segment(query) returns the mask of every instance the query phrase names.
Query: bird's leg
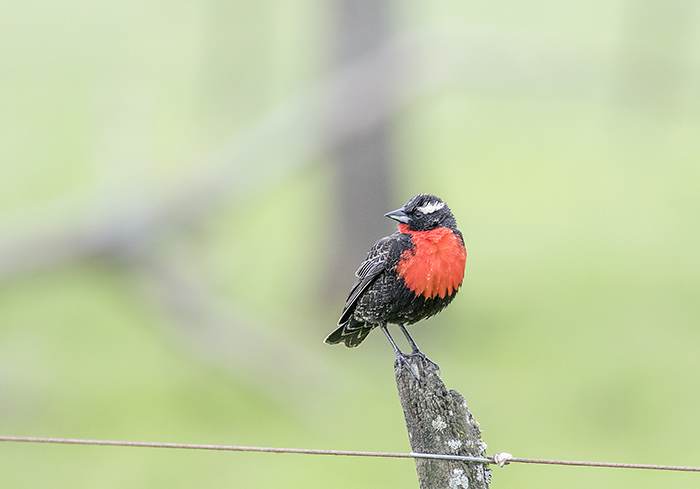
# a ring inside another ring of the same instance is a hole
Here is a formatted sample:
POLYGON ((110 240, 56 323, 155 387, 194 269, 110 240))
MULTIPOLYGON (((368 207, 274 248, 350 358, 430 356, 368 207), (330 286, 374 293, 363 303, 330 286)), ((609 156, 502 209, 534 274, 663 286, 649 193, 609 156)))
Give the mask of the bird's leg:
POLYGON ((421 353, 418 346, 417 345, 406 329, 404 325, 400 324, 398 325, 404 335, 412 348, 412 354, 416 354, 421 353))
POLYGON ((424 353, 422 353, 416 343, 402 324, 398 324, 399 327, 409 343, 412 348, 412 353, 406 356, 417 356, 421 358, 425 361, 431 364, 440 372, 440 368, 438 364, 429 359, 424 353))
POLYGON ((410 364, 407 359, 407 357, 399 348, 391 336, 385 324, 380 327, 392 345, 396 356, 396 363, 398 363, 399 372, 398 374, 400 377, 402 370, 404 363, 417 381, 418 379, 410 364))

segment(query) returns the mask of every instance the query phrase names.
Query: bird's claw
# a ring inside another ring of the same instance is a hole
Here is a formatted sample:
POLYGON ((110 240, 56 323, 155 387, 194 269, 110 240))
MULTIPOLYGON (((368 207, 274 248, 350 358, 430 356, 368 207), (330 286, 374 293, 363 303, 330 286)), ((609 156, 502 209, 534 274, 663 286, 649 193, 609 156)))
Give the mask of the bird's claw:
POLYGON ((408 357, 419 357, 425 362, 430 364, 434 366, 438 373, 439 374, 441 373, 439 365, 428 358, 424 353, 419 350, 414 350, 411 354, 405 355, 408 357))
POLYGON ((408 355, 401 353, 397 355, 395 361, 395 368, 399 367, 398 368, 397 378, 401 376, 403 369, 404 364, 411 373, 415 380, 417 381, 419 380, 418 376, 415 371, 414 368, 408 360, 408 357, 412 356, 412 354, 408 355))

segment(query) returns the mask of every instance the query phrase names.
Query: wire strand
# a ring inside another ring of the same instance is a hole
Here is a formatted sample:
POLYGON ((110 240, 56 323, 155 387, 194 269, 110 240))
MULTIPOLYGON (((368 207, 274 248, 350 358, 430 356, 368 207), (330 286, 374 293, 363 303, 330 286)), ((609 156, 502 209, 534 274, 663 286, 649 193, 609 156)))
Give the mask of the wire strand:
MULTIPOLYGON (((214 445, 145 442, 102 440, 51 438, 0 436, 0 441, 15 442, 85 445, 163 448, 206 450, 250 452, 287 453, 325 455, 394 458, 416 458, 446 460, 453 460, 489 464, 499 464, 492 456, 486 458, 444 454, 378 452, 287 448, 214 445)), ((577 466, 623 468, 676 471, 700 472, 700 467, 678 466, 647 464, 636 464, 601 462, 555 460, 545 459, 509 458, 508 463, 520 463, 577 466)))

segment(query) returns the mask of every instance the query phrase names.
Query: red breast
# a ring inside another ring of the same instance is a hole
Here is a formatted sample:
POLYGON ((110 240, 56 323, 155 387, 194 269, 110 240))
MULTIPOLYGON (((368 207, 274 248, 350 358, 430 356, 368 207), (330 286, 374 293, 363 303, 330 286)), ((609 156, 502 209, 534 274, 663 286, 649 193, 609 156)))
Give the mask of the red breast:
POLYGON ((426 298, 443 297, 450 295, 458 289, 462 282, 466 263, 466 250, 460 238, 448 228, 441 227, 426 231, 413 231, 405 224, 398 224, 400 232, 411 235, 413 249, 404 251, 397 266, 398 275, 402 278, 407 287, 417 295, 422 295, 426 298))

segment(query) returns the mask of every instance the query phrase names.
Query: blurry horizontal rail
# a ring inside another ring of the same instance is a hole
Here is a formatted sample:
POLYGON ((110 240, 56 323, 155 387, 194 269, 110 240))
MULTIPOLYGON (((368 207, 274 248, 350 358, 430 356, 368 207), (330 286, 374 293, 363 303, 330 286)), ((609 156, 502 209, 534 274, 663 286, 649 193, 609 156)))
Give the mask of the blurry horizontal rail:
MULTIPOLYGON (((15 442, 62 444, 163 448, 249 452, 284 453, 369 457, 400 458, 426 458, 440 460, 455 460, 469 462, 496 464, 493 458, 487 458, 442 454, 407 453, 376 452, 285 448, 214 445, 166 443, 100 440, 49 438, 0 436, 0 441, 15 442)), ((596 467, 626 468, 677 471, 700 472, 700 467, 676 466, 645 464, 636 464, 538 459, 516 458, 510 458, 507 463, 521 463, 596 467)))

